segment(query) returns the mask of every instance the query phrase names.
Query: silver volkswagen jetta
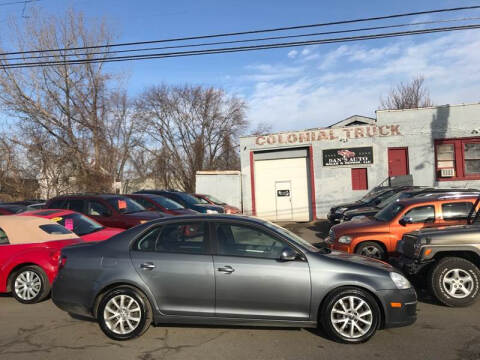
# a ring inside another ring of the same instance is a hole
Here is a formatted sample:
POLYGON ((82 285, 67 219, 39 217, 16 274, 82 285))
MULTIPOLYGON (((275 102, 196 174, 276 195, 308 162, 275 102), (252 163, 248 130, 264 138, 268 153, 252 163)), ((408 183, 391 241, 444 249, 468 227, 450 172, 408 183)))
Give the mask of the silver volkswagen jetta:
POLYGON ((197 324, 314 327, 320 324, 330 337, 340 342, 355 343, 367 341, 379 328, 409 325, 416 320, 416 293, 408 281, 388 264, 369 258, 316 248, 289 231, 269 222, 250 217, 223 215, 195 215, 154 220, 121 233, 104 242, 83 244, 63 249, 60 261, 60 269, 53 286, 52 297, 55 304, 67 312, 96 318, 105 334, 115 340, 126 340, 141 335, 152 324, 184 323, 197 324))

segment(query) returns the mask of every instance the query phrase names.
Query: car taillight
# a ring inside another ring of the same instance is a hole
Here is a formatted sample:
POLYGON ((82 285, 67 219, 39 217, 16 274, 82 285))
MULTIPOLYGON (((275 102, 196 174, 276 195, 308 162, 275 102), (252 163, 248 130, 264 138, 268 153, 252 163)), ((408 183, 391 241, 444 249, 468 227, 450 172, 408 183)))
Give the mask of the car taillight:
POLYGON ((59 270, 63 268, 65 266, 67 259, 67 257, 63 255, 63 256, 60 257, 58 264, 58 268, 59 270))

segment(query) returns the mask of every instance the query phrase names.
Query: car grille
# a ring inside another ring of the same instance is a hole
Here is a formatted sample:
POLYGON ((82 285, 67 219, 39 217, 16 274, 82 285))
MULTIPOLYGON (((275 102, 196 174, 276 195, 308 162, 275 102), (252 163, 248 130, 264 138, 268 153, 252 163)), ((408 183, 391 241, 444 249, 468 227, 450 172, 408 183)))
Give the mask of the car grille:
POLYGON ((332 243, 336 242, 335 241, 335 234, 333 230, 330 230, 329 233, 329 241, 332 243))
POLYGON ((407 235, 403 236, 402 240, 398 242, 396 251, 408 257, 414 257, 415 251, 415 245, 417 241, 417 237, 410 235, 407 235))

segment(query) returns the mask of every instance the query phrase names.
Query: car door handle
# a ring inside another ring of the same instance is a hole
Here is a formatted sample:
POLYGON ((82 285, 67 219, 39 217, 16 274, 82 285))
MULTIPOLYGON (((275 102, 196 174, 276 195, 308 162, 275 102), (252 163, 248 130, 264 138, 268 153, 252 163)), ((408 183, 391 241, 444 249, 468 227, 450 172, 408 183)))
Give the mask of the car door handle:
POLYGON ((141 268, 147 270, 152 270, 156 268, 156 266, 152 263, 144 263, 140 265, 141 268))
POLYGON ((234 272, 235 271, 232 267, 227 265, 227 266, 217 268, 218 273, 219 272, 222 272, 228 274, 230 274, 234 272))

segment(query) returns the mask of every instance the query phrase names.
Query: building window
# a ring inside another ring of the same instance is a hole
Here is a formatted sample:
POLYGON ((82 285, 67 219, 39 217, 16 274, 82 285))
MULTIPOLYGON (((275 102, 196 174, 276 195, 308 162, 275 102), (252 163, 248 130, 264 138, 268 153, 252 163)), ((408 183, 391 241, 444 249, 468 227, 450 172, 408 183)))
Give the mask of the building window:
POLYGON ((436 162, 437 180, 443 181, 450 180, 463 180, 480 179, 480 138, 468 138, 464 139, 453 139, 435 140, 436 162))
POLYGON ((367 172, 367 168, 353 168, 351 169, 352 179, 352 190, 367 190, 368 188, 367 172))

